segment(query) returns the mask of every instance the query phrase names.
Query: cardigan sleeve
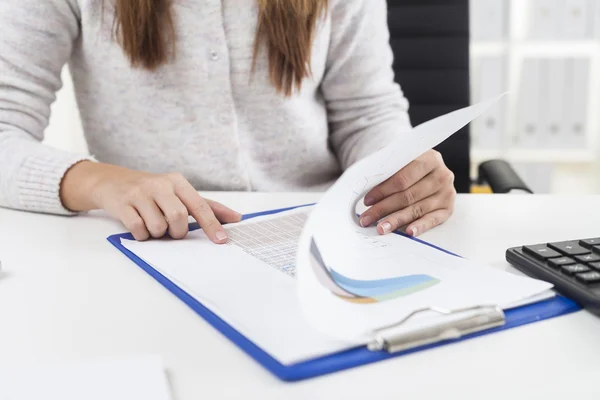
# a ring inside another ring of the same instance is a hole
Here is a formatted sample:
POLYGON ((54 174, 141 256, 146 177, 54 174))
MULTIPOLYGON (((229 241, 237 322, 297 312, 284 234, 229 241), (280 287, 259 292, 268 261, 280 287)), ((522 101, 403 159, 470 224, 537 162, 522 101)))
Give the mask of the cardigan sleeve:
POLYGON ((411 127, 408 112, 408 102, 399 86, 394 79, 393 64, 393 54, 389 42, 389 31, 387 19, 387 0, 341 0, 335 2, 329 11, 331 20, 331 33, 327 64, 321 86, 327 109, 330 128, 330 142, 344 169, 361 159, 387 145, 400 135, 408 132, 411 127))
POLYGON ((49 122, 50 108, 56 97, 56 92, 62 87, 61 72, 70 56, 74 42, 79 34, 79 11, 75 0, 1 0, 0 5, 0 24, 2 31, 0 38, 0 206, 4 207, 38 212, 69 215, 73 214, 64 208, 60 200, 60 183, 67 170, 79 161, 92 158, 86 155, 73 154, 49 147, 42 143, 44 132, 49 122))

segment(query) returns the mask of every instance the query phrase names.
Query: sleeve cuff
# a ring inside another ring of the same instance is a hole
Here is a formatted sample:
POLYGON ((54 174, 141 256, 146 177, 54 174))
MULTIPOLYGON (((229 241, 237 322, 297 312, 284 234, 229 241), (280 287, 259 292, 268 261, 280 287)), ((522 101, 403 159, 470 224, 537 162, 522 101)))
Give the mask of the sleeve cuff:
POLYGON ((65 208, 62 203, 60 197, 60 188, 62 180, 67 171, 74 165, 81 161, 95 161, 90 156, 82 156, 60 151, 53 151, 42 155, 38 154, 29 157, 25 159, 19 171, 17 181, 17 194, 20 209, 36 212, 63 215, 73 215, 78 214, 65 208))

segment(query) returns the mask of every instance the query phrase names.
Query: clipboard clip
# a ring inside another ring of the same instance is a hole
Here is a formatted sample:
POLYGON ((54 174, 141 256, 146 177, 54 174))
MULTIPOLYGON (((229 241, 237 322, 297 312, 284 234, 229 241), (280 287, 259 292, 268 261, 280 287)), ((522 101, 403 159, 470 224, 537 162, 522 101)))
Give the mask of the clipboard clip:
POLYGON ((373 340, 366 345, 370 351, 380 351, 384 350, 390 353, 394 353, 447 340, 457 339, 463 336, 473 333, 504 325, 505 321, 505 314, 499 306, 487 306, 483 305, 453 310, 448 310, 436 307, 429 307, 420 309, 413 312, 400 321, 373 331, 373 340), (414 330, 401 332, 397 332, 399 328, 409 320, 418 315, 428 312, 433 312, 450 317, 465 313, 465 317, 453 318, 449 321, 436 325, 424 326, 414 330))

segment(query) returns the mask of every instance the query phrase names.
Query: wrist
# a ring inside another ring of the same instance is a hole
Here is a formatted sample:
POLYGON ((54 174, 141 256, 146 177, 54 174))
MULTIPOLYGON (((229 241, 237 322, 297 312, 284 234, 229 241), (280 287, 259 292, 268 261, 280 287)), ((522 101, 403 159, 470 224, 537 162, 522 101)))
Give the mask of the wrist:
POLYGON ((75 164, 66 172, 61 183, 60 190, 60 198, 62 203, 65 208, 73 212, 83 212, 101 208, 95 196, 96 189, 107 166, 102 164, 86 160, 75 164))

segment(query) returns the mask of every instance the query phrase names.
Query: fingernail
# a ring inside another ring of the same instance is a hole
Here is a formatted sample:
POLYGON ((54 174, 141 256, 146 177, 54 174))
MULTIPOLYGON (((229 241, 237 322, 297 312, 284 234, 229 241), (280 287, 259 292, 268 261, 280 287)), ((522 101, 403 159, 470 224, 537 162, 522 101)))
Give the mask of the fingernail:
POLYGON ((412 232, 412 236, 416 236, 415 237, 418 235, 418 231, 417 227, 411 227, 410 230, 412 232))
POLYGON ((360 219, 361 226, 366 227, 370 226, 373 221, 371 217, 369 216, 365 216, 360 219))
POLYGON ((365 207, 366 206, 372 206, 370 205, 374 204, 374 198, 370 196, 366 196, 364 200, 365 207))
POLYGON ((223 231, 217 231, 215 237, 216 235, 217 240, 221 241, 227 239, 227 236, 225 232, 223 231))
POLYGON ((387 222, 384 222, 381 226, 382 229, 384 233, 390 233, 392 229, 392 228, 391 224, 387 222))

